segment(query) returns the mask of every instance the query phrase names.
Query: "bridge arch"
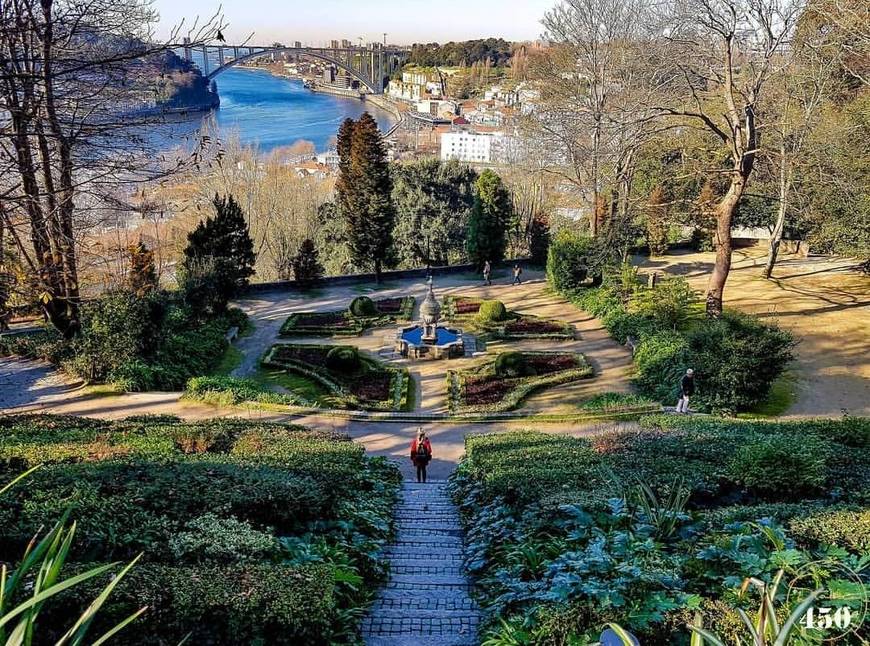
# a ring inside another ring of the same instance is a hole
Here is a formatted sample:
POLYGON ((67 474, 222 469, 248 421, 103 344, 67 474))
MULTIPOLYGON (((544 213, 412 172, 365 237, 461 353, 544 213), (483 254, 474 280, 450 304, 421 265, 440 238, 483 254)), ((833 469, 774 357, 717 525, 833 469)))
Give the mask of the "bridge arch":
MULTIPOLYGON (((264 48, 247 53, 241 54, 236 58, 221 65, 208 73, 206 78, 210 81, 224 71, 247 60, 277 53, 290 52, 313 57, 329 63, 346 72, 353 78, 357 80, 375 94, 383 94, 383 78, 379 80, 371 78, 340 59, 327 53, 334 50, 325 50, 317 48, 278 47, 274 48, 264 48)), ((386 50, 381 53, 384 57, 383 66, 384 79, 392 72, 393 59, 398 63, 400 59, 395 52, 386 50)), ((371 54, 368 50, 351 50, 354 55, 358 52, 366 52, 366 56, 371 54)), ((225 50, 231 50, 231 47, 226 47, 225 50)))

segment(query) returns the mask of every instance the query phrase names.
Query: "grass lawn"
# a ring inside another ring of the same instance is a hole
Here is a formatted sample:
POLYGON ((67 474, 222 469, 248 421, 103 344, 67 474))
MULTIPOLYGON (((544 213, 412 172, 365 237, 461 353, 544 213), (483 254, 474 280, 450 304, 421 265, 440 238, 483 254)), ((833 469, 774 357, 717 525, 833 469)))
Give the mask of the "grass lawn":
POLYGON ((260 367, 252 378, 265 388, 276 390, 284 389, 310 402, 328 406, 330 399, 329 392, 319 383, 304 376, 278 369, 260 367))
POLYGON ((221 360, 212 373, 214 375, 228 375, 240 365, 243 359, 243 353, 233 345, 229 345, 226 350, 221 360))
POLYGON ((791 371, 787 371, 772 383, 770 392, 766 400, 747 412, 739 414, 739 418, 751 418, 755 417, 770 418, 781 416, 789 409, 795 400, 797 381, 795 376, 791 371))

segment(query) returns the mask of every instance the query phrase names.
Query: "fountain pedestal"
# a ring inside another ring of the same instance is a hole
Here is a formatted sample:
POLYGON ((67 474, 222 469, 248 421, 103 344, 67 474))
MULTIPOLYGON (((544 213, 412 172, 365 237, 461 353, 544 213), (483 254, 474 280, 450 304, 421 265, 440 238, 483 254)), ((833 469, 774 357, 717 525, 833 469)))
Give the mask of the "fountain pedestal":
POLYGON ((438 325, 440 319, 441 307, 435 297, 432 278, 428 280, 428 292, 420 307, 420 323, 415 325, 399 329, 396 336, 396 351, 406 357, 415 358, 429 357, 434 358, 454 357, 464 355, 464 347, 461 330, 438 325))

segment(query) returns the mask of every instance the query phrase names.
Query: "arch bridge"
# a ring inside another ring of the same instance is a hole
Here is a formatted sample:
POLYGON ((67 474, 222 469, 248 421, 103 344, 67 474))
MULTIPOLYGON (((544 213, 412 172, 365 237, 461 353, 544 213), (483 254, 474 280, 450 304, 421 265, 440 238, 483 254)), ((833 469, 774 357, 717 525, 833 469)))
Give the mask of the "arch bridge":
POLYGON ((329 47, 306 47, 297 42, 294 46, 266 46, 268 47, 225 45, 205 45, 191 46, 187 44, 181 45, 185 59, 200 67, 205 77, 210 81, 227 69, 250 59, 282 53, 291 53, 317 58, 345 71, 374 94, 382 94, 387 80, 404 62, 408 56, 408 50, 391 48, 375 43, 368 46, 355 47, 350 45, 329 47))

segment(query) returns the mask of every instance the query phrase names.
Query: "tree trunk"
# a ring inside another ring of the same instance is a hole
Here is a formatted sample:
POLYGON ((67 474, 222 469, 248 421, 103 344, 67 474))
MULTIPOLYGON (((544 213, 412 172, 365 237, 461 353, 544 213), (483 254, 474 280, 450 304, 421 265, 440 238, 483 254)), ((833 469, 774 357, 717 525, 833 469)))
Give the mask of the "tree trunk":
POLYGON ((786 153, 785 146, 781 145, 780 149, 781 159, 780 174, 779 203, 776 222, 772 233, 771 234, 768 255, 766 264, 762 274, 765 279, 770 279, 776 261, 784 230, 784 223, 786 215, 788 195, 791 179, 791 173, 786 160, 786 153))
POLYGON ((706 296, 706 312, 708 317, 719 318, 723 310, 723 298, 725 285, 730 271, 732 251, 731 227, 734 213, 741 197, 745 186, 745 178, 736 170, 726 194, 715 208, 717 224, 715 242, 716 256, 713 271, 709 279, 706 296))

